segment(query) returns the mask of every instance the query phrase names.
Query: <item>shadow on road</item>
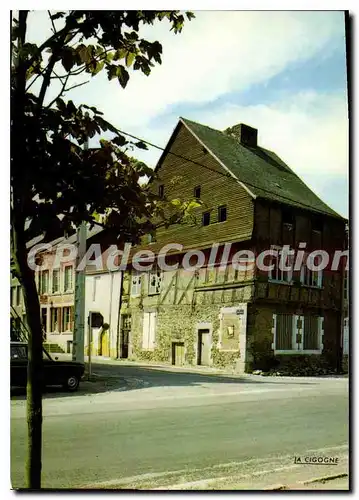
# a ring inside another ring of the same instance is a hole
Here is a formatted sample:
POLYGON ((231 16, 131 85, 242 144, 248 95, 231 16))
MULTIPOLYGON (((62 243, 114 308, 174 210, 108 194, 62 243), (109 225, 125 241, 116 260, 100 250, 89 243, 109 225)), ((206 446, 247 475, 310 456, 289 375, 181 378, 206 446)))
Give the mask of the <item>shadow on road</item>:
MULTIPOLYGON (((180 387, 201 386, 205 384, 230 384, 234 386, 239 386, 245 384, 267 385, 268 384, 285 385, 289 384, 288 380, 280 381, 280 377, 263 377, 233 376, 225 374, 217 374, 210 373, 206 374, 183 370, 173 371, 149 366, 147 367, 124 364, 112 364, 95 362, 92 366, 93 377, 91 381, 85 380, 82 381, 77 392, 68 392, 64 389, 59 387, 50 387, 46 389, 43 395, 43 399, 85 396, 112 391, 127 391, 153 387, 180 387)), ((25 389, 11 389, 11 399, 16 400, 22 400, 26 399, 26 393, 25 389)), ((316 385, 318 382, 301 380, 292 385, 316 385)))
MULTIPOLYGON (((108 392, 114 390, 126 390, 128 389, 126 381, 119 377, 115 379, 111 378, 108 380, 101 376, 99 377, 95 376, 92 381, 84 380, 81 382, 78 390, 74 392, 70 392, 63 388, 58 386, 48 387, 43 391, 43 399, 48 399, 68 397, 88 396, 94 394, 108 392)), ((11 400, 26 400, 26 388, 11 388, 11 400)))

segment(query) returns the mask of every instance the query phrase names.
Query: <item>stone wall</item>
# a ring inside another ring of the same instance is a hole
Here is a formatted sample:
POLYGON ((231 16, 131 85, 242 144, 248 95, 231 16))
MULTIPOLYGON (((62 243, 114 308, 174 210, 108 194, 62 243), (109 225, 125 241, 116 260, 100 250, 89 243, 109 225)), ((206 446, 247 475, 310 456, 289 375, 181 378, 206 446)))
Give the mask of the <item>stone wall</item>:
POLYGON ((290 354, 276 354, 273 349, 273 315, 280 311, 290 314, 304 314, 314 311, 303 309, 299 309, 298 306, 286 304, 279 304, 267 305, 257 303, 249 306, 248 312, 247 343, 249 354, 248 358, 252 358, 252 362, 248 364, 247 369, 249 371, 258 369, 264 371, 268 371, 277 369, 280 372, 300 372, 304 375, 309 374, 315 375, 317 371, 322 373, 335 371, 337 367, 338 340, 337 327, 337 323, 340 319, 340 314, 332 311, 323 311, 319 314, 324 316, 324 329, 323 350, 321 354, 312 354, 308 355, 303 353, 296 355, 294 352, 290 354))
POLYGON ((222 344, 226 349, 222 348, 220 336, 220 314, 223 307, 235 307, 244 302, 244 298, 250 298, 251 292, 251 286, 233 291, 229 290, 199 291, 195 293, 195 299, 192 303, 172 305, 168 304, 155 307, 157 313, 155 349, 151 350, 142 349, 143 316, 146 308, 142 305, 136 307, 132 299, 131 307, 126 306, 120 311, 124 314, 131 312, 132 317, 131 334, 130 359, 172 364, 172 342, 184 342, 184 360, 185 364, 196 365, 197 361, 198 329, 210 329, 211 343, 210 366, 234 370, 242 357, 240 351, 240 341, 245 346, 245 324, 241 329, 236 328, 234 332, 234 342, 229 346, 228 341, 222 344))

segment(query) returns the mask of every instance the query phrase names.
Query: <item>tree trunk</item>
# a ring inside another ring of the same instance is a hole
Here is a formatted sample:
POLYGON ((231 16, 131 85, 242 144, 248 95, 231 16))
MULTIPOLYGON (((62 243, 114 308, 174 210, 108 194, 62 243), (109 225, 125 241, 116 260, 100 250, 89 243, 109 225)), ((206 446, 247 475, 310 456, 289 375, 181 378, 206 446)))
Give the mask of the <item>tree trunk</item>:
POLYGON ((16 274, 21 282, 26 310, 29 331, 28 346, 27 391, 28 446, 26 464, 26 487, 33 490, 41 488, 42 417, 42 388, 43 384, 42 333, 40 314, 40 306, 35 281, 34 271, 28 267, 25 228, 25 207, 32 189, 32 185, 27 175, 26 160, 28 154, 27 147, 27 136, 24 127, 25 108, 27 56, 23 48, 26 41, 27 20, 28 10, 18 10, 18 24, 17 51, 12 57, 14 86, 11 97, 11 215, 11 244, 16 274))
POLYGON ((41 489, 41 471, 42 465, 41 461, 42 443, 42 398, 43 376, 43 361, 42 332, 40 314, 40 306, 36 286, 34 272, 28 265, 27 260, 27 251, 23 224, 18 224, 13 220, 12 242, 13 246, 13 253, 16 270, 21 282, 24 298, 29 329, 28 348, 27 387, 27 413, 28 435, 28 444, 26 464, 26 488, 34 490, 41 489))

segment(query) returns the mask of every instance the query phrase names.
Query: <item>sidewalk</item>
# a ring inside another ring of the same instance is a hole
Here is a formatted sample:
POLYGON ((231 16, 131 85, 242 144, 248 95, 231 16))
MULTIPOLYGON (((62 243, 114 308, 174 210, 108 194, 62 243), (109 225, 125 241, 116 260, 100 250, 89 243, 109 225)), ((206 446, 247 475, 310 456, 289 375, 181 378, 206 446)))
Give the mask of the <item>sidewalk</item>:
MULTIPOLYGON (((245 378, 264 381, 268 380, 275 381, 296 380, 299 382, 302 380, 348 380, 348 374, 340 375, 332 375, 313 377, 315 376, 274 376, 256 375, 249 373, 239 373, 232 370, 227 370, 210 366, 192 365, 187 365, 181 366, 164 363, 134 361, 126 359, 116 359, 108 357, 98 356, 92 356, 91 359, 92 364, 107 364, 105 365, 140 367, 138 368, 161 370, 176 373, 194 373, 208 375, 221 376, 235 378, 245 378)), ((59 359, 68 360, 72 359, 72 354, 55 354, 59 359)), ((85 363, 88 364, 88 356, 85 356, 85 363)))

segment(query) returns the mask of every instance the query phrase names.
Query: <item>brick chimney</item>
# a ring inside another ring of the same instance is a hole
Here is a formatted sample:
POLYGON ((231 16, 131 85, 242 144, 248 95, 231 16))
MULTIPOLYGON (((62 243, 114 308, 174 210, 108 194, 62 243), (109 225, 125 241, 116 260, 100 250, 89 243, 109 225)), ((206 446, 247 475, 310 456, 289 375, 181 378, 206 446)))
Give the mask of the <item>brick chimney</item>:
POLYGON ((257 147, 257 138, 258 130, 247 125, 242 123, 241 123, 228 128, 223 132, 238 140, 241 144, 253 147, 257 147))

